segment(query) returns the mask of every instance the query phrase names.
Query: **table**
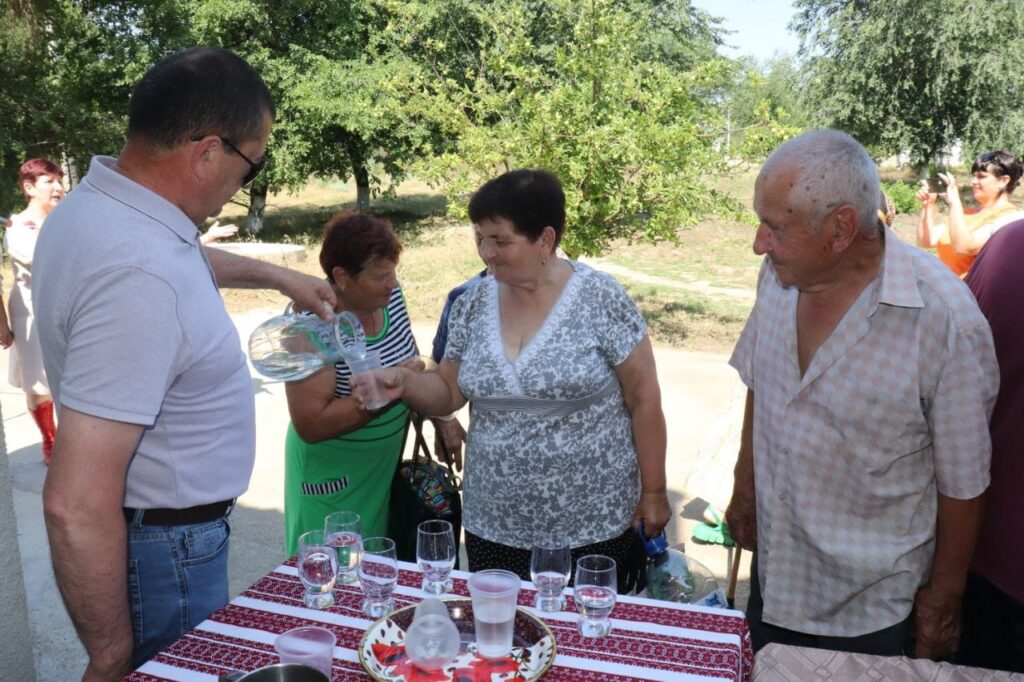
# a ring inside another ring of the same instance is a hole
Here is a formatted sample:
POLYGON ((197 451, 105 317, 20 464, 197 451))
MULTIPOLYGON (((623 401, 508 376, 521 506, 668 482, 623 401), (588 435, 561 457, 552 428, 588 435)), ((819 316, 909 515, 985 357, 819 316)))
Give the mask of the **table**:
MULTIPOLYGON (((532 609, 535 592, 532 583, 524 582, 518 602, 546 623, 556 636, 556 657, 544 680, 559 681, 616 682, 628 680, 747 681, 753 660, 747 623, 742 612, 685 605, 620 595, 612 614, 613 632, 606 638, 590 639, 579 636, 575 628, 577 615, 569 590, 566 611, 544 614, 532 609)), ((329 627, 337 636, 332 679, 336 681, 367 680, 356 651, 366 630, 373 621, 361 613, 362 596, 358 589, 346 586, 335 588, 336 605, 320 611, 303 607, 303 589, 295 570, 294 557, 271 572, 125 679, 135 682, 166 680, 215 681, 219 675, 231 670, 247 671, 279 662, 272 643, 278 634, 295 627, 313 624, 329 627)), ((414 564, 401 562, 398 588, 395 593, 396 608, 415 603, 427 596, 420 588, 422 574, 414 564)), ((454 596, 468 596, 467 572, 454 571, 454 596)))
POLYGON ((793 680, 808 682, 819 680, 830 682, 875 682, 882 679, 888 682, 1014 682, 1024 682, 1024 675, 955 665, 923 659, 915 659, 899 656, 886 657, 783 645, 773 643, 766 646, 757 653, 751 680, 758 682, 789 682, 793 680))

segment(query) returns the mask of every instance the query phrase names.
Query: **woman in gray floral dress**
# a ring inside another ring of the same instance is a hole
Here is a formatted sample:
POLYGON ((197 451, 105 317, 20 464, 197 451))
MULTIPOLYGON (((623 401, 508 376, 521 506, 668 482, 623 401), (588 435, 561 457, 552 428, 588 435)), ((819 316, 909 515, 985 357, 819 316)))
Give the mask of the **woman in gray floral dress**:
POLYGON ((394 398, 402 397, 415 409, 430 415, 448 414, 471 402, 464 486, 464 522, 470 571, 501 566, 528 578, 530 548, 553 533, 572 547, 574 556, 596 552, 614 557, 620 566, 620 591, 627 591, 639 566, 634 528, 642 522, 648 536, 659 533, 670 517, 665 474, 666 434, 652 348, 641 314, 617 281, 580 263, 556 257, 556 249, 564 230, 565 198, 557 178, 544 171, 517 170, 489 181, 474 194, 469 207, 479 253, 491 273, 457 300, 450 315, 448 348, 436 373, 397 368, 385 370, 385 382, 394 398))

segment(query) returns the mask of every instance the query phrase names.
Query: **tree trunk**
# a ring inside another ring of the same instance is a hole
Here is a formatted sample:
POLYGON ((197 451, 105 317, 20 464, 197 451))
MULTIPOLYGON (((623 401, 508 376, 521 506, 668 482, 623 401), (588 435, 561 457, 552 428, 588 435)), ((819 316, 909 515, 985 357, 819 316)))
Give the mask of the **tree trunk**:
POLYGON ((349 139, 346 143, 347 150, 350 158, 357 189, 357 198, 356 207, 358 211, 368 211, 370 206, 370 179, 365 157, 361 148, 357 140, 349 139))
POLYGON ((264 224, 264 212, 266 203, 267 191, 267 185, 262 185, 258 187, 254 185, 250 190, 250 203, 245 225, 245 232, 250 235, 257 235, 262 231, 264 224))
POLYGON ((356 181, 357 193, 357 203, 356 201, 357 210, 365 212, 369 210, 371 193, 370 194, 369 174, 365 166, 354 166, 354 176, 356 181))

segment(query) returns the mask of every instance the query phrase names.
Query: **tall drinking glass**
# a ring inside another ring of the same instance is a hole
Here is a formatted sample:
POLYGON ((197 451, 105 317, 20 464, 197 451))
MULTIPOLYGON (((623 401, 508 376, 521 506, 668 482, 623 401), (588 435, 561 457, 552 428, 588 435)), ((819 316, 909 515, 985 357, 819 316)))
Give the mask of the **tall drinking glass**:
POLYGON ((325 543, 323 530, 313 530, 299 536, 298 567, 299 577, 305 589, 304 601, 306 607, 319 609, 326 608, 334 604, 333 590, 337 574, 337 558, 336 551, 325 543))
POLYGON ((513 640, 513 628, 519 591, 521 586, 521 579, 515 574, 501 569, 488 569, 470 575, 468 585, 472 601, 477 650, 480 656, 487 658, 502 658, 511 652, 513 640))
POLYGON ((537 591, 535 605, 539 610, 548 612, 559 611, 565 606, 563 591, 568 582, 571 569, 571 558, 570 549, 562 540, 545 540, 532 548, 530 574, 537 591))
POLYGON ((611 632, 610 614, 615 604, 617 584, 617 570, 615 561, 609 557, 598 555, 587 555, 577 560, 574 588, 574 599, 581 616, 578 622, 579 633, 586 637, 603 637, 611 632))
POLYGON ((358 580, 356 572, 362 554, 361 531, 361 520, 358 514, 348 511, 340 511, 329 514, 325 519, 325 536, 328 545, 336 549, 338 565, 338 584, 354 585, 358 580))
POLYGON ((418 525, 416 557, 418 565, 423 573, 422 589, 431 594, 442 594, 450 592, 453 586, 450 574, 454 567, 456 558, 454 531, 451 523, 444 520, 427 520, 418 525))
POLYGON ((379 618, 390 612, 393 607, 392 594, 398 580, 398 566, 394 541, 384 537, 363 538, 363 556, 358 568, 358 576, 364 596, 363 612, 370 617, 379 618))

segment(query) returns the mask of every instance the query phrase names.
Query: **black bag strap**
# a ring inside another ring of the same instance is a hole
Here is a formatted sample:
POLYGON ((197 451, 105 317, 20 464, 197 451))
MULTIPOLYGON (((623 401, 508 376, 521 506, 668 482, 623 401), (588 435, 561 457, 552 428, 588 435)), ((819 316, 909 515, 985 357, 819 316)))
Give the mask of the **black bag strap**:
MULTIPOLYGON (((452 487, 457 490, 461 490, 461 480, 456 474, 450 457, 445 457, 446 461, 442 461, 433 455, 423 434, 423 426, 424 416, 414 412, 411 420, 415 433, 415 441, 413 452, 412 466, 410 468, 410 480, 415 480, 416 466, 422 466, 424 462, 429 463, 435 461, 440 465, 444 466, 446 470, 445 476, 452 487)), ((443 450, 445 447, 441 439, 437 439, 437 443, 443 450)))

